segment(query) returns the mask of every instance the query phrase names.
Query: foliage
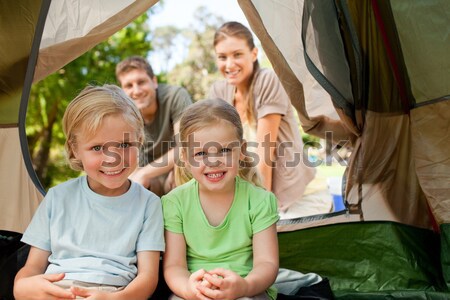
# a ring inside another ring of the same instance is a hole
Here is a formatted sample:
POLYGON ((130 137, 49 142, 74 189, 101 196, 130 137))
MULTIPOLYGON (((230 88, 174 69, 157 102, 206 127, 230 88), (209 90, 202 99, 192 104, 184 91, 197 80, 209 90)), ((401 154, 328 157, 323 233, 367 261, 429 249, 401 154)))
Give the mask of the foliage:
POLYGON ((30 152, 35 170, 44 187, 48 188, 71 177, 76 177, 78 173, 70 170, 64 162, 63 146, 65 139, 61 126, 61 120, 65 109, 69 102, 88 84, 95 84, 116 83, 115 76, 115 65, 126 56, 133 55, 141 55, 146 57, 152 48, 149 38, 149 30, 147 24, 148 14, 143 14, 127 27, 121 30, 104 42, 99 44, 89 51, 50 76, 32 86, 27 116, 27 135, 30 152))
MULTIPOLYGON (((36 172, 44 187, 48 188, 66 180, 80 175, 68 167, 64 157, 64 146, 65 139, 61 126, 61 120, 65 109, 69 102, 88 84, 95 84, 116 83, 115 74, 115 65, 124 58, 131 55, 140 55, 147 58, 150 52, 163 62, 161 74, 157 74, 158 81, 185 87, 195 101, 206 97, 212 82, 222 78, 217 69, 215 62, 215 54, 212 46, 214 31, 225 22, 222 17, 212 14, 205 7, 201 7, 194 13, 194 23, 187 28, 177 28, 173 26, 156 27, 151 33, 148 27, 148 13, 137 18, 134 22, 61 69, 33 86, 31 92, 27 118, 27 135, 30 152, 36 172), (176 55, 180 55, 185 58, 179 63, 174 66, 173 61, 178 61, 176 55)), ((271 67, 270 62, 264 54, 262 47, 258 46, 260 50, 260 62, 263 67, 271 67)), ((306 134, 302 134, 305 142, 317 140, 306 134)), ((152 9, 152 13, 159 12, 152 9)))
POLYGON ((155 28, 153 32, 152 39, 152 44, 155 51, 152 55, 157 56, 159 61, 161 61, 162 73, 167 73, 170 67, 170 63, 174 60, 172 60, 178 49, 177 48, 180 42, 183 42, 180 37, 182 30, 174 26, 169 25, 155 28))
POLYGON ((185 59, 181 63, 177 65, 168 73, 167 77, 169 83, 184 86, 188 91, 194 100, 204 99, 207 94, 209 87, 212 82, 222 77, 218 74, 216 66, 214 50, 212 45, 214 33, 219 26, 223 24, 224 20, 220 17, 210 13, 205 7, 199 7, 194 14, 194 24, 188 29, 181 31, 181 33, 188 46, 188 52, 185 59))

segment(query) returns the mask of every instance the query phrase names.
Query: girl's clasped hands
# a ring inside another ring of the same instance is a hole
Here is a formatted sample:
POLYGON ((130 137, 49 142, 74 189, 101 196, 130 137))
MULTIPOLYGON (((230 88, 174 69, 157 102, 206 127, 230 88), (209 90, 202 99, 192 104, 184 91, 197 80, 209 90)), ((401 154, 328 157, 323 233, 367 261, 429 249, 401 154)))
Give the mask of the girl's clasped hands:
POLYGON ((221 268, 218 268, 208 271, 201 269, 193 273, 190 277, 190 286, 197 299, 205 300, 214 299, 236 299, 246 294, 246 290, 247 284, 244 278, 243 278, 233 271, 221 268))

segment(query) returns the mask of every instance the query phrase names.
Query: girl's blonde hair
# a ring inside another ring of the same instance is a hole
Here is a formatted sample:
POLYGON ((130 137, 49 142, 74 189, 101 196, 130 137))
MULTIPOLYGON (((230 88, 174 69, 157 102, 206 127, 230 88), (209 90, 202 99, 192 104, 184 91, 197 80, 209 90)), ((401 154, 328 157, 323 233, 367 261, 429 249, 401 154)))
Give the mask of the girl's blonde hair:
MULTIPOLYGON (((221 99, 208 99, 201 100, 189 106, 183 114, 180 120, 180 128, 178 144, 181 155, 185 149, 190 135, 199 130, 213 126, 222 122, 227 122, 235 128, 236 136, 241 144, 244 142, 243 137, 243 127, 238 112, 232 105, 221 99)), ((244 159, 240 162, 240 166, 238 175, 242 178, 258 186, 262 187, 261 181, 255 166, 255 162, 244 152, 244 159)), ((189 181, 193 177, 180 161, 176 164, 175 173, 175 179, 177 186, 189 181)))
MULTIPOLYGON (((250 50, 253 50, 255 47, 253 36, 250 30, 245 26, 238 22, 232 21, 223 24, 215 33, 214 38, 213 46, 215 47, 220 42, 230 37, 238 38, 239 39, 245 40, 250 50)), ((257 58, 253 64, 253 71, 251 76, 249 80, 249 92, 247 96, 244 100, 246 109, 246 116, 249 124, 254 124, 256 120, 254 109, 254 84, 257 72, 260 68, 259 63, 257 58)))
POLYGON ((93 136, 106 116, 119 115, 123 117, 125 121, 133 127, 138 139, 139 145, 143 145, 144 133, 144 121, 138 109, 132 100, 124 93, 122 89, 114 85, 104 85, 102 86, 88 86, 84 89, 71 101, 67 107, 63 117, 63 131, 66 137, 65 148, 67 158, 71 168, 78 171, 83 171, 83 166, 81 161, 76 159, 74 153, 74 148, 77 144, 77 139, 79 135, 93 136))

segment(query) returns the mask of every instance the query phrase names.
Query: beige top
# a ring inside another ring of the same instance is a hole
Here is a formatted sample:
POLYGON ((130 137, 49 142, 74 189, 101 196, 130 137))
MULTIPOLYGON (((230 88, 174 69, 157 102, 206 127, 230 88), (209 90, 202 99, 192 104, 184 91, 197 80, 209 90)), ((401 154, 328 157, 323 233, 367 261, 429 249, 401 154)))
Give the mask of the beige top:
MULTIPOLYGON (((300 199, 304 192, 307 184, 315 177, 315 169, 306 165, 303 161, 303 157, 307 158, 307 153, 303 154, 303 144, 299 129, 299 125, 290 101, 287 95, 275 73, 269 69, 262 69, 257 72, 255 79, 254 94, 255 106, 254 104, 256 120, 271 114, 279 114, 282 116, 277 140, 277 150, 275 156, 274 168, 272 180, 272 190, 277 197, 280 210, 285 210, 294 202, 300 199)), ((221 98, 234 105, 235 86, 231 85, 225 79, 214 83, 211 88, 209 95, 210 98, 221 98)), ((246 137, 255 136, 251 133, 245 132, 246 137)), ((248 131, 251 126, 244 126, 244 131, 248 131)), ((250 148, 249 151, 255 151, 255 148, 250 148)))

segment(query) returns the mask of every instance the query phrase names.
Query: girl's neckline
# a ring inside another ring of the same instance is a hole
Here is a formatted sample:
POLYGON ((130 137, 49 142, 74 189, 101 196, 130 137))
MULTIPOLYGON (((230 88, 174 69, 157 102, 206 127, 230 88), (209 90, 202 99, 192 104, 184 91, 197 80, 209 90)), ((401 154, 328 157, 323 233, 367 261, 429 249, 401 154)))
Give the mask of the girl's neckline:
POLYGON ((200 209, 203 220, 208 227, 218 230, 222 229, 226 227, 228 223, 230 213, 231 213, 235 205, 236 200, 235 196, 237 193, 238 184, 237 183, 237 177, 235 178, 234 193, 232 197, 231 203, 227 211, 224 216, 220 222, 217 222, 217 225, 211 224, 206 214, 200 198, 200 188, 198 183, 196 180, 196 193, 197 201, 196 201, 199 208, 200 209))

